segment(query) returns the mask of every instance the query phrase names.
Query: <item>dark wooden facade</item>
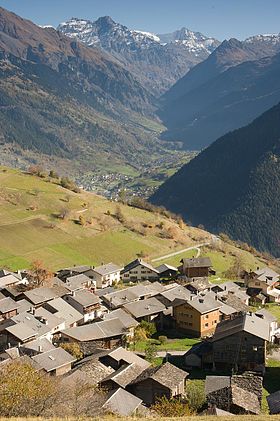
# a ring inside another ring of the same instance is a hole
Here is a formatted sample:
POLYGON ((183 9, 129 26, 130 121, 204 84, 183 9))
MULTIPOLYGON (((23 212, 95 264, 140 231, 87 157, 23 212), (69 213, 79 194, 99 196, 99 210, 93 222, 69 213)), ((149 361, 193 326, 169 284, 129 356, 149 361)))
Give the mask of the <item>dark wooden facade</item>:
POLYGON ((266 341, 263 339, 246 332, 242 331, 213 342, 213 365, 216 370, 229 370, 233 369, 238 371, 255 370, 259 370, 261 366, 265 366, 266 352, 266 341))

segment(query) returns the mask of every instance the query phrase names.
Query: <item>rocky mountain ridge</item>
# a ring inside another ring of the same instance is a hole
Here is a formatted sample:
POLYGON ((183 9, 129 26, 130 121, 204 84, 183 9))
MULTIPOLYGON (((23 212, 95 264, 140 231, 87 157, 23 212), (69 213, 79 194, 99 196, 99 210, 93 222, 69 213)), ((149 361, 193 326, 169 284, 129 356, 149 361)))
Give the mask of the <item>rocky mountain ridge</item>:
POLYGON ((181 77, 192 67, 207 57, 220 43, 216 39, 205 36, 198 32, 194 32, 184 28, 171 34, 156 35, 152 33, 136 30, 132 30, 121 24, 114 22, 110 16, 101 17, 95 21, 84 19, 73 18, 66 22, 60 24, 57 29, 62 33, 73 39, 77 39, 87 45, 101 48, 111 54, 131 71, 146 88, 152 89, 152 92, 156 95, 160 94, 174 83, 181 77))

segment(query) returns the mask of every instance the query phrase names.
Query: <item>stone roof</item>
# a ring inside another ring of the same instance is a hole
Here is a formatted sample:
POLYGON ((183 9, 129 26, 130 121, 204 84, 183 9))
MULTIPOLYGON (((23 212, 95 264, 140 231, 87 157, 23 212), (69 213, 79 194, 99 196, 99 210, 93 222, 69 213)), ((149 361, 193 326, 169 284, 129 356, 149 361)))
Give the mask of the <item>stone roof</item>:
POLYGON ((139 322, 135 319, 128 313, 124 310, 120 308, 114 310, 109 313, 105 314, 104 315, 103 319, 106 320, 117 318, 122 322, 125 327, 129 329, 129 328, 136 327, 139 325, 139 322))
POLYGON ((104 409, 116 415, 123 416, 130 416, 134 414, 136 410, 141 406, 142 400, 133 395, 125 390, 120 388, 111 393, 109 397, 103 406, 104 409))
POLYGON ((79 311, 78 311, 69 304, 66 301, 61 298, 56 298, 45 304, 46 308, 51 308, 54 315, 61 319, 65 320, 66 327, 68 327, 77 322, 83 319, 83 317, 79 311))
POLYGON ((41 353, 53 350, 55 347, 48 339, 44 338, 39 338, 22 345, 20 348, 22 350, 27 351, 25 350, 30 351, 38 353, 41 353))
POLYGON ((190 299, 189 301, 188 299, 188 305, 197 310, 200 314, 204 314, 213 311, 218 310, 222 305, 221 303, 210 295, 208 294, 204 294, 206 295, 192 295, 190 299))
POLYGON ((152 367, 147 369, 137 378, 131 384, 135 384, 147 379, 150 378, 161 384, 171 390, 173 390, 176 386, 187 378, 188 373, 171 364, 167 362, 162 365, 158 367, 152 367))
POLYGON ((121 272, 122 274, 127 272, 131 270, 140 265, 143 266, 148 269, 157 274, 158 274, 157 268, 156 270, 151 264, 150 264, 141 259, 136 259, 124 267, 121 272))
POLYGON ((83 307, 87 307, 98 304, 100 303, 100 299, 98 296, 91 292, 87 290, 80 290, 73 293, 72 299, 83 306, 83 307))
POLYGON ((276 317, 269 311, 265 309, 260 309, 255 312, 256 315, 261 317, 265 320, 269 322, 269 323, 277 321, 277 317, 276 317))
POLYGON ((207 277, 201 277, 203 278, 199 278, 195 279, 186 286, 187 288, 191 287, 190 288, 194 289, 199 292, 204 291, 208 289, 210 289, 211 285, 207 277))
MULTIPOLYGON (((107 355, 111 357, 113 359, 118 362, 124 361, 124 362, 129 364, 133 364, 133 363, 143 368, 147 368, 151 365, 149 362, 135 354, 134 352, 130 351, 128 351, 122 347, 119 347, 107 353, 107 355)), ((102 356, 101 359, 102 361, 102 356)))
POLYGON ((178 269, 175 267, 167 264, 163 264, 161 265, 157 267, 156 266, 156 270, 157 270, 159 274, 161 274, 167 271, 175 271, 177 274, 178 269))
POLYGON ((239 298, 235 292, 230 292, 226 295, 220 295, 218 292, 218 296, 221 302, 225 303, 229 306, 234 308, 237 312, 247 312, 250 310, 249 306, 248 306, 239 298))
POLYGON ((111 374, 114 373, 115 370, 110 367, 108 367, 100 362, 95 356, 92 356, 85 358, 77 363, 76 370, 77 371, 81 372, 86 374, 91 383, 97 386, 103 379, 107 377, 111 374))
POLYGON ((160 295, 172 303, 173 302, 177 299, 183 300, 187 300, 190 299, 191 293, 189 290, 182 286, 178 285, 176 285, 176 287, 167 290, 160 293, 160 295))
POLYGON ((127 385, 133 383, 133 381, 141 375, 145 369, 145 367, 142 367, 137 364, 133 363, 129 364, 125 364, 123 365, 117 370, 107 377, 102 380, 100 384, 105 384, 109 381, 113 381, 116 384, 121 387, 126 388, 127 385))
POLYGON ((208 268, 212 267, 212 263, 210 258, 208 257, 201 257, 197 258, 184 258, 180 261, 183 263, 184 267, 191 268, 208 267, 208 268))
POLYGON ((121 267, 111 262, 112 263, 110 263, 100 266, 94 268, 93 271, 98 274, 102 276, 104 276, 112 274, 116 272, 120 272, 122 269, 121 267))
POLYGON ((280 414, 280 390, 268 395, 267 397, 267 401, 271 415, 280 414))
POLYGON ((279 277, 280 275, 273 270, 267 267, 260 269, 254 271, 255 276, 256 274, 257 279, 266 283, 271 286, 272 285, 279 280, 279 277))
POLYGON ((205 394, 207 395, 214 392, 218 391, 225 388, 229 388, 231 385, 231 380, 230 376, 208 376, 206 377, 205 386, 205 394))
POLYGON ((85 285, 91 285, 92 283, 92 279, 82 273, 83 274, 80 274, 68 277, 67 278, 64 284, 65 288, 66 288, 70 291, 75 291, 81 289, 83 289, 85 285))
POLYGON ((0 314, 4 314, 10 312, 19 308, 21 306, 11 298, 9 297, 0 300, 0 314))
POLYGON ((142 317, 159 313, 164 311, 166 308, 160 301, 153 297, 147 299, 134 302, 130 303, 124 305, 124 308, 133 315, 136 319, 142 317))
POLYGON ((53 286, 55 287, 42 287, 38 288, 28 291, 24 292, 25 297, 33 304, 36 305, 49 301, 55 298, 62 297, 62 296, 67 294, 68 290, 65 288, 57 286, 53 286))
POLYGON ((232 320, 226 320, 219 323, 216 328, 213 338, 214 342, 224 338, 243 331, 263 339, 268 342, 270 337, 269 332, 269 326, 268 322, 260 318, 253 314, 245 314, 247 315, 242 315, 232 320))
POLYGON ((70 354, 68 352, 61 348, 56 348, 49 351, 33 356, 32 358, 38 365, 42 367, 45 371, 50 372, 63 366, 72 363, 77 360, 70 354))
POLYGON ((0 277, 0 287, 1 289, 6 287, 7 286, 12 285, 18 283, 19 283, 19 279, 13 274, 9 274, 2 277, 0 277))
POLYGON ((81 342, 85 342, 104 339, 123 335, 127 332, 126 328, 119 319, 113 319, 109 320, 105 320, 100 322, 93 323, 86 325, 71 328, 63 330, 61 333, 69 337, 81 342))
POLYGON ((258 398, 255 394, 248 391, 235 385, 231 385, 232 398, 232 402, 233 404, 238 406, 248 412, 256 415, 260 413, 260 404, 258 398))
POLYGON ((122 306, 127 303, 138 300, 139 299, 148 295, 149 295, 149 291, 148 291, 146 286, 142 285, 135 285, 137 286, 130 287, 112 292, 103 296, 104 301, 111 305, 110 306, 114 307, 118 307, 122 306))

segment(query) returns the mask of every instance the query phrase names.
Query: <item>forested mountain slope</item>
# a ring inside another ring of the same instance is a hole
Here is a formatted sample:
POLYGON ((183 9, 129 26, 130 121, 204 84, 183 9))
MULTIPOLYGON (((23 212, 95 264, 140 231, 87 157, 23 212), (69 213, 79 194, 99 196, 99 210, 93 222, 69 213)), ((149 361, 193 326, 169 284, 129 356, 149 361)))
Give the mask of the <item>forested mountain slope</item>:
POLYGON ((271 252, 275 256, 280 256, 280 152, 280 103, 247 126, 229 133, 216 141, 180 170, 163 185, 150 200, 154 203, 163 205, 173 211, 182 214, 186 220, 196 224, 202 224, 208 229, 215 232, 226 232, 235 239, 241 240, 252 244, 258 249, 271 252))

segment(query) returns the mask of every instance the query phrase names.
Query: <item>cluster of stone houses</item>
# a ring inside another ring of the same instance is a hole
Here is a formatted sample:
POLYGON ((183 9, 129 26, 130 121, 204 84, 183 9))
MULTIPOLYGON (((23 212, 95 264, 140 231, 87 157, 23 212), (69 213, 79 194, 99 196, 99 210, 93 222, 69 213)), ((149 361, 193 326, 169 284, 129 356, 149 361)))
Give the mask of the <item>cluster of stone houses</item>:
POLYGON ((279 275, 267 268, 253 272, 244 272, 245 288, 234 282, 228 282, 217 285, 209 282, 208 275, 214 272, 209 258, 183 259, 179 268, 164 264, 156 268, 141 259, 137 259, 123 267, 110 263, 98 267, 76 266, 57 271, 49 286, 43 286, 33 289, 29 287, 28 272, 13 273, 5 270, 0 270, 0 364, 6 364, 15 359, 23 359, 30 362, 37 370, 69 379, 86 377, 96 385, 104 387, 108 392, 107 399, 104 403, 104 409, 119 415, 131 415, 137 411, 145 412, 160 396, 170 398, 184 395, 188 371, 194 368, 210 369, 217 373, 228 371, 238 372, 240 377, 229 376, 223 380, 221 376, 208 376, 206 383, 206 391, 209 413, 220 411, 236 413, 259 413, 260 401, 257 391, 251 407, 242 405, 238 388, 243 390, 243 397, 253 393, 248 386, 248 375, 240 375, 249 372, 254 382, 260 381, 265 369, 267 343, 275 341, 279 335, 277 321, 266 309, 260 309, 255 313, 250 312, 249 302, 262 294, 268 299, 276 296, 279 275), (142 320, 155 323, 159 331, 173 328, 183 335, 204 338, 201 342, 188 351, 184 357, 186 372, 167 362, 158 367, 154 367, 140 356, 125 349, 127 344, 133 340, 135 330, 142 320), (78 343, 84 358, 78 361, 61 346, 66 343, 78 343), (227 403, 223 405, 214 396, 220 396, 220 388, 227 397, 227 403))

